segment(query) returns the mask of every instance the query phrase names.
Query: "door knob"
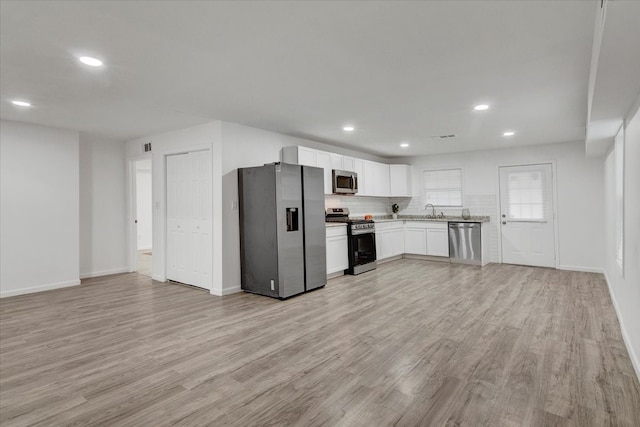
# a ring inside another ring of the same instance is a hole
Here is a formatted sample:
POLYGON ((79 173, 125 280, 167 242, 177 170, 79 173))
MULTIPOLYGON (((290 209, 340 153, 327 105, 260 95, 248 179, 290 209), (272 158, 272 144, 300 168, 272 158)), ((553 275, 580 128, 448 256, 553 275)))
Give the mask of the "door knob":
POLYGON ((502 224, 505 225, 506 225, 507 221, 502 221, 502 224))

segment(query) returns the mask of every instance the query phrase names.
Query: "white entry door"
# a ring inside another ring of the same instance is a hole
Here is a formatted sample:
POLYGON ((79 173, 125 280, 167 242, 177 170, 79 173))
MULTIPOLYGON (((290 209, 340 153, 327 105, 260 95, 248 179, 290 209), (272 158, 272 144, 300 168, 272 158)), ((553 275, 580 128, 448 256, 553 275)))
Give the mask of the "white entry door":
POLYGON ((554 219, 553 200, 553 172, 551 163, 532 165, 500 167, 500 199, 501 203, 500 224, 502 247, 502 263, 549 267, 555 267, 554 219))
POLYGON ((211 287, 212 247, 211 222, 212 208, 211 179, 211 162, 209 150, 176 155, 167 156, 167 279, 208 289, 211 287))

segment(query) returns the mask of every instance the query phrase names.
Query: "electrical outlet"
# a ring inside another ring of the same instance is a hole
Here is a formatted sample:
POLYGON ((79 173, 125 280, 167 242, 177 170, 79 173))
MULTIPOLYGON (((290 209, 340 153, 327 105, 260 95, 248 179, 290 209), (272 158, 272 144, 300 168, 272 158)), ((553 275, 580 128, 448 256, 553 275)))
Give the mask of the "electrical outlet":
POLYGON ((275 289, 275 287, 274 280, 271 280, 270 282, 271 286, 271 290, 274 291, 275 289))

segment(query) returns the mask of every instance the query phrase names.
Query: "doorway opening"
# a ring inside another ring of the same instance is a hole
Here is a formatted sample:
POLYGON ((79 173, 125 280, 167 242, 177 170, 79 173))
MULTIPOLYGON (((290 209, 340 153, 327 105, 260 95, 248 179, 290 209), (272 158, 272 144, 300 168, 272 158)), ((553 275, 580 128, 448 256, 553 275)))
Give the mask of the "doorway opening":
POLYGON ((134 162, 135 169, 134 179, 135 189, 135 195, 134 199, 135 205, 135 214, 134 225, 136 241, 135 249, 136 255, 136 260, 135 271, 146 276, 152 277, 153 237, 153 213, 152 190, 152 163, 151 159, 141 159, 134 162))

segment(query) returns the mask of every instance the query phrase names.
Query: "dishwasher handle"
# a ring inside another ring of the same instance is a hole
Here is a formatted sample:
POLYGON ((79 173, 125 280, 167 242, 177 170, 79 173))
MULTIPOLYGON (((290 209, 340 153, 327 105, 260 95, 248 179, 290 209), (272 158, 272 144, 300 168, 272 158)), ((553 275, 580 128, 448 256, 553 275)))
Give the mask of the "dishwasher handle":
POLYGON ((449 224, 449 228, 456 228, 461 229, 459 228, 465 229, 474 228, 478 228, 482 225, 479 223, 462 223, 450 222, 449 224))

